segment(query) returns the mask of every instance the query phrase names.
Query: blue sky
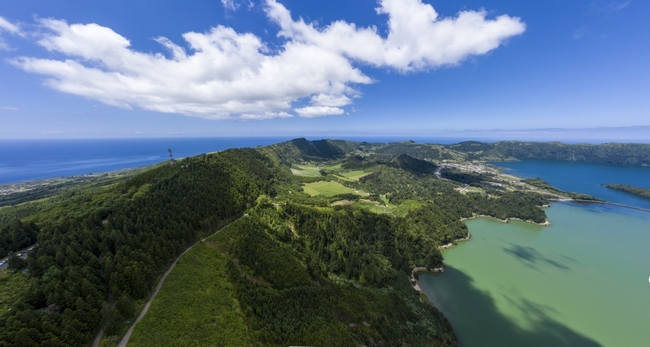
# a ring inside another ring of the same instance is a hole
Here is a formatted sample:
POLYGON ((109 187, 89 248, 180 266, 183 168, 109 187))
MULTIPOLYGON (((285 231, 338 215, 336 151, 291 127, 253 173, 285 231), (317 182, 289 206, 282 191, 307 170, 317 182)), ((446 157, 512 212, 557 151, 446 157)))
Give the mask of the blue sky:
POLYGON ((331 0, 266 0, 114 1, 6 0, 0 9, 0 138, 77 137, 242 136, 387 136, 579 140, 587 137, 650 142, 650 2, 638 0, 529 1, 331 0))

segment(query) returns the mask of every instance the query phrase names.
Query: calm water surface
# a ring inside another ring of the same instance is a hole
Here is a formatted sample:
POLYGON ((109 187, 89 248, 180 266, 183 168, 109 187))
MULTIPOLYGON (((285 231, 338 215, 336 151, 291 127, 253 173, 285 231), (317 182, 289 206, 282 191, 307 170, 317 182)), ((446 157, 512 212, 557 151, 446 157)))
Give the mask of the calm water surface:
POLYGON ((650 251, 650 213, 600 205, 581 206, 567 203, 555 203, 546 211, 552 226, 542 227, 523 222, 515 221, 505 224, 489 218, 476 219, 467 222, 473 239, 443 252, 448 272, 440 276, 424 275, 420 276, 420 285, 431 302, 449 318, 463 346, 647 346, 650 340, 650 251))
POLYGON ((564 191, 584 193, 612 202, 650 209, 650 199, 645 199, 623 192, 603 187, 602 184, 609 184, 613 183, 633 185, 650 189, 650 167, 576 162, 531 160, 516 162, 499 162, 490 164, 506 169, 505 172, 523 178, 533 178, 538 177, 564 191))
MULTIPOLYGON (((265 137, 228 137, 196 138, 151 138, 129 139, 31 139, 27 140, 0 139, 0 184, 48 178, 103 172, 129 168, 134 168, 154 164, 168 159, 167 149, 172 149, 174 157, 178 158, 233 148, 264 146, 289 140, 296 136, 271 136, 265 137)), ((402 141, 410 139, 403 137, 349 137, 344 139, 355 141, 382 142, 402 141)), ((418 143, 454 143, 468 139, 454 138, 412 138, 418 143)), ((313 137, 308 140, 318 140, 322 137, 313 137)))
POLYGON ((178 158, 231 148, 252 147, 271 144, 287 140, 289 138, 269 137, 242 137, 240 138, 156 138, 134 139, 55 139, 33 140, 0 140, 0 184, 56 177, 102 172, 151 165, 168 159, 168 149, 172 149, 174 157, 178 158))
MULTIPOLYGON (((467 221, 473 239, 443 252, 448 271, 442 275, 421 275, 419 284, 431 302, 449 318, 463 346, 650 346, 650 213, 600 204, 553 203, 546 211, 552 226, 546 227, 515 221, 505 224, 488 217, 467 221)), ((492 163, 509 169, 509 173, 521 177, 539 177, 563 190, 590 194, 609 201, 650 209, 650 201, 602 187, 601 183, 620 183, 650 188, 650 168, 616 165, 545 161, 523 161, 511 163, 492 163)))

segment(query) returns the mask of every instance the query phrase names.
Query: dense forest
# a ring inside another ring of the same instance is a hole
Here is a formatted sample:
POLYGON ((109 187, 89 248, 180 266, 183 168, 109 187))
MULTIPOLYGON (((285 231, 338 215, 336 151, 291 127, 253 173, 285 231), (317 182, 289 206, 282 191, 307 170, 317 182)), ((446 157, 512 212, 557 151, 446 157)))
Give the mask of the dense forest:
MULTIPOLYGON (((358 210, 321 211, 310 207, 291 204, 277 208, 263 200, 246 220, 238 225, 238 229, 218 244, 234 260, 229 263, 227 271, 235 289, 237 299, 252 328, 254 343, 265 346, 307 345, 338 346, 357 345, 380 346, 411 345, 417 346, 432 345, 440 346, 455 345, 455 338, 447 322, 436 309, 421 300, 411 288, 406 277, 410 262, 419 260, 409 258, 408 246, 416 240, 394 226, 395 220, 358 210)), ((431 265, 440 264, 441 258, 436 247, 431 247, 424 255, 431 265)))
POLYGON ((228 255, 227 273, 257 345, 282 345, 328 337, 332 345, 398 346, 455 345, 455 338, 447 321, 412 289, 407 278, 413 266, 436 267, 443 265, 439 246, 467 236, 467 228, 460 219, 480 215, 544 222, 546 217, 540 206, 549 202, 539 194, 485 188, 485 193, 460 193, 458 183, 435 178, 436 158, 454 157, 441 145, 426 153, 427 148, 402 142, 383 147, 379 144, 299 139, 267 147, 233 150, 178 160, 175 165, 159 165, 103 186, 98 184, 66 192, 43 200, 1 207, 0 251, 11 252, 32 246, 26 265, 28 284, 8 310, 0 313, 0 346, 88 346, 101 326, 107 336, 119 336, 137 314, 160 276, 177 256, 193 243, 245 214, 249 214, 221 245, 228 255), (326 163, 338 159, 341 168, 364 170, 353 179, 325 169, 321 177, 292 176, 291 163, 304 162, 326 163), (303 194, 304 183, 337 180, 339 186, 357 192, 326 197, 303 194), (334 201, 360 202, 369 206, 391 207, 396 213, 374 213, 349 204, 333 205, 334 201))
POLYGON ((586 144, 567 144, 559 142, 535 142, 501 141, 493 144, 477 142, 465 142, 449 146, 450 149, 466 153, 469 160, 499 161, 516 159, 521 160, 530 159, 573 161, 635 165, 650 165, 650 144, 607 143, 598 145, 586 144))
POLYGON ((185 160, 174 166, 165 166, 146 172, 118 185, 86 192, 63 203, 54 204, 48 209, 28 218, 39 227, 36 248, 29 254, 28 268, 31 279, 28 289, 10 310, 0 317, 0 345, 13 346, 67 345, 71 346, 88 345, 100 326, 105 325, 109 333, 125 324, 134 314, 134 301, 147 297, 156 279, 171 260, 199 237, 241 215, 260 193, 272 193, 273 175, 270 160, 253 150, 239 150, 185 160))

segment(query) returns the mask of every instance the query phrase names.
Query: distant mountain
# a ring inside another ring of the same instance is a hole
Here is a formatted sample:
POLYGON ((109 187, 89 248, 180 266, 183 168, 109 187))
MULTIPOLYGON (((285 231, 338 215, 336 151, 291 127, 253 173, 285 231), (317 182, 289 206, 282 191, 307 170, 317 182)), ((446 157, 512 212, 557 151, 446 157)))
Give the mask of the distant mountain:
POLYGON ((493 144, 477 142, 461 142, 447 147, 460 152, 466 153, 470 160, 498 161, 511 160, 537 159, 548 160, 577 161, 586 162, 620 164, 645 166, 650 165, 650 144, 637 144, 609 143, 597 145, 587 144, 567 144, 560 142, 535 142, 501 141, 493 144))

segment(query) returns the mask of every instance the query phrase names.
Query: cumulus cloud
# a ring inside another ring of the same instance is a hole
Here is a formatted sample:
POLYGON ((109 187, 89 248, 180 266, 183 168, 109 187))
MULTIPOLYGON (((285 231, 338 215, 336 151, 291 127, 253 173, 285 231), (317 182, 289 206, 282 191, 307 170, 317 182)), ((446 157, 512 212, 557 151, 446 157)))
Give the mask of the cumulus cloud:
POLYGON ((274 0, 268 0, 268 14, 281 28, 280 35, 293 41, 318 46, 352 59, 379 67, 391 67, 403 72, 433 68, 441 66, 457 64, 469 56, 484 54, 496 48, 508 38, 523 33, 525 26, 520 19, 502 15, 493 20, 487 20, 485 11, 461 11, 456 18, 440 18, 433 7, 418 0, 381 0, 376 13, 388 15, 388 35, 385 39, 379 35, 375 27, 359 28, 353 23, 338 21, 321 30, 302 20, 294 21, 286 8, 274 0))
MULTIPOLYGON (((264 119, 290 117, 292 111, 303 118, 345 114, 344 108, 361 95, 358 86, 376 82, 361 71, 362 66, 386 68, 405 73, 458 64, 469 56, 485 54, 503 44, 510 37, 521 34, 526 28, 520 19, 503 15, 489 20, 485 11, 462 11, 452 18, 441 18, 431 6, 419 0, 380 0, 376 13, 388 15, 388 32, 386 37, 381 36, 375 27, 360 28, 353 23, 337 21, 323 28, 292 17, 288 9, 274 0, 266 0, 265 10, 268 16, 280 29, 281 48, 272 52, 260 38, 250 33, 239 33, 228 27, 218 26, 204 33, 189 32, 182 35, 187 45, 181 46, 164 37, 156 39, 169 53, 143 53, 131 48, 129 40, 109 28, 94 24, 70 24, 63 20, 45 19, 38 22, 45 30, 38 43, 48 50, 64 55, 66 59, 48 59, 32 57, 18 57, 12 63, 26 71, 47 76, 45 85, 60 91, 85 97, 118 107, 142 109, 215 119, 264 119)), ((222 0, 224 6, 237 6, 233 0, 222 0)))
MULTIPOLYGON (((4 18, 0 17, 0 36, 4 31, 14 35, 18 35, 22 36, 23 34, 19 27, 17 25, 13 24, 4 18)), ((7 43, 5 39, 1 36, 0 37, 0 50, 10 50, 11 48, 7 43)))
POLYGON ((343 109, 337 107, 325 106, 309 106, 307 107, 297 108, 293 110, 302 117, 311 118, 333 115, 340 115, 344 113, 343 109))

